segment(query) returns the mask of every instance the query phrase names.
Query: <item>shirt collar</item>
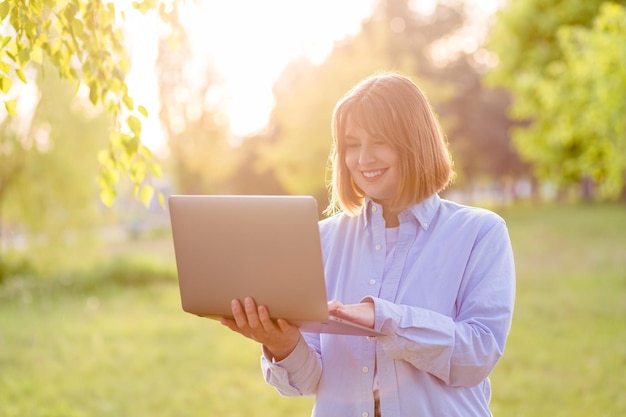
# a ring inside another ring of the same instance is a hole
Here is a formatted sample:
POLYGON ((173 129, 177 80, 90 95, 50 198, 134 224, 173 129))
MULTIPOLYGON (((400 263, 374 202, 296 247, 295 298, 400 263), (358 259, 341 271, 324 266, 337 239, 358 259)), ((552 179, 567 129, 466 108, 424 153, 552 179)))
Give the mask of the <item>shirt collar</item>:
MULTIPOLYGON (((419 203, 411 206, 399 214, 399 218, 400 222, 407 221, 414 217, 425 231, 428 229, 441 203, 441 199, 438 194, 433 194, 433 195, 419 203)), ((380 205, 372 200, 370 197, 366 197, 360 216, 363 216, 364 226, 365 228, 368 224, 372 215, 372 206, 375 205, 380 209, 380 205)))

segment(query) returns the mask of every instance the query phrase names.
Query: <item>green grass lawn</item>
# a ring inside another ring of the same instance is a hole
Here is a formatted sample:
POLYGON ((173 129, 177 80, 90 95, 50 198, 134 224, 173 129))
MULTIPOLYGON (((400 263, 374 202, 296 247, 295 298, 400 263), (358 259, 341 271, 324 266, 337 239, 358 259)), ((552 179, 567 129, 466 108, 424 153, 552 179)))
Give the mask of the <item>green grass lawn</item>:
POLYGON ((626 295, 626 206, 577 206, 519 209, 501 212, 508 222, 516 258, 518 280, 516 304, 513 326, 504 357, 493 375, 494 388, 493 411, 496 416, 626 416, 626 295))
MULTIPOLYGON (((67 279, 33 286, 31 282, 9 281, 0 291, 0 417, 151 416, 309 416, 312 404, 311 398, 283 398, 263 382, 259 366, 259 347, 221 327, 217 322, 192 316, 181 310, 175 277, 170 269, 157 280, 117 277, 125 273, 121 267, 113 280, 93 280, 86 286, 67 279)), ((503 209, 496 210, 507 220, 514 246, 518 275, 517 300, 513 326, 505 354, 492 376, 493 390, 492 408, 495 416, 569 417, 626 416, 626 244, 626 206, 606 205, 503 209)), ((136 250, 143 256, 153 253, 155 261, 173 262, 171 243, 167 239, 160 242, 128 242, 125 250, 116 244, 116 254, 136 250)), ((143 275, 155 275, 145 269, 143 275)))

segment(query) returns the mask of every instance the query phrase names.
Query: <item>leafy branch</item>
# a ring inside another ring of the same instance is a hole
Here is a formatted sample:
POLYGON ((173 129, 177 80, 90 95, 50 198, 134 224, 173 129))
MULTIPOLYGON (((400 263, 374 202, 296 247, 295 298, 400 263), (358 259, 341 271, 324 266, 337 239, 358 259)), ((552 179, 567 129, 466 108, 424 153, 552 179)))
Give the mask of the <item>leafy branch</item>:
MULTIPOLYGON (((125 81, 130 65, 124 45, 124 34, 117 20, 125 20, 124 12, 118 12, 112 2, 103 0, 19 0, 0 2, 0 88, 6 110, 10 116, 17 116, 16 99, 9 94, 15 89, 14 81, 28 82, 25 71, 30 64, 43 64, 45 58, 57 68, 61 77, 74 84, 77 91, 81 84, 89 88, 89 99, 94 106, 101 106, 114 117, 108 148, 100 151, 97 157, 101 167, 97 181, 100 187, 100 198, 105 205, 112 206, 116 196, 116 187, 122 175, 127 175, 133 183, 135 195, 147 206, 155 195, 155 189, 148 179, 162 176, 160 165, 156 163, 151 152, 141 141, 142 123, 148 116, 147 108, 136 104, 130 95, 125 81)), ((155 0, 133 2, 133 7, 144 13, 160 7, 161 14, 166 15, 164 5, 155 0)), ((158 200, 163 205, 163 196, 159 191, 158 200)))

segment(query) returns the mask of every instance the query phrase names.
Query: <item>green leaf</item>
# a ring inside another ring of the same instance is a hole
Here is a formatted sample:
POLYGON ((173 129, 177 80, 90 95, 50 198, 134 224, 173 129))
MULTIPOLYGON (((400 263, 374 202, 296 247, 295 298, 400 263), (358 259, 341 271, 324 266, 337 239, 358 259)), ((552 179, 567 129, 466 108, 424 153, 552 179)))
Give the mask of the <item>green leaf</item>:
POLYGON ((0 71, 8 75, 11 69, 11 65, 6 62, 2 61, 0 61, 0 71))
POLYGON ((16 109, 16 101, 14 100, 9 100, 5 101, 5 107, 9 115, 14 116, 18 115, 17 114, 16 109))
POLYGON ((133 1, 132 5, 135 9, 139 10, 142 14, 146 14, 147 12, 156 8, 157 2, 156 0, 143 0, 141 1, 133 1))
POLYGON ((0 74, 0 89, 4 94, 8 94, 12 86, 13 82, 9 77, 0 74))
POLYGON ((141 121, 136 117, 132 115, 131 115, 127 118, 127 122, 128 126, 135 135, 139 135, 141 134, 142 126, 141 121))
POLYGON ((155 192, 154 187, 153 187, 149 185, 144 185, 141 189, 139 195, 140 200, 143 202, 146 207, 148 207, 153 197, 155 192))
POLYGON ((97 154, 97 159, 99 163, 103 166, 107 167, 111 167, 115 164, 108 149, 103 149, 105 150, 100 150, 97 154))
POLYGON ((84 29, 83 22, 77 19, 73 19, 71 22, 71 26, 74 36, 78 37, 82 37, 84 33, 84 29))
POLYGON ((16 69, 15 71, 18 77, 23 83, 27 83, 27 80, 22 70, 20 69, 16 69))
POLYGON ((31 49, 26 47, 22 47, 18 50, 17 59, 18 57, 18 62, 22 67, 28 63, 30 59, 31 51, 31 49))
POLYGON ((119 175, 113 166, 110 165, 103 168, 98 177, 98 182, 101 188, 105 189, 108 188, 113 188, 114 185, 118 183, 119 179, 119 175))
POLYGON ((123 102, 127 108, 128 109, 132 111, 134 108, 134 102, 132 98, 128 95, 124 95, 123 100, 123 102))
POLYGON ((2 1, 4 2, 0 3, 0 21, 4 20, 8 15, 10 10, 10 8, 9 1, 2 1))
POLYGON ((115 190, 111 188, 107 188, 100 191, 100 200, 102 201, 105 206, 110 207, 112 206, 116 196, 115 190))
POLYGON ((130 174, 132 181, 136 183, 140 183, 144 180, 146 172, 146 166, 145 161, 141 160, 137 160, 130 168, 130 174))
POLYGON ((43 62, 43 51, 41 47, 40 46, 36 46, 31 50, 31 54, 30 59, 34 62, 38 64, 42 64, 43 62))
POLYGON ((78 7, 74 4, 70 3, 65 7, 64 14, 65 18, 69 21, 73 20, 75 15, 78 11, 78 7))
POLYGON ((94 105, 96 105, 99 99, 99 84, 95 82, 91 82, 89 86, 90 90, 89 92, 89 96, 90 102, 94 105))
POLYGON ((152 159, 152 151, 148 147, 143 144, 141 144, 141 146, 139 148, 138 153, 145 157, 146 160, 148 160, 152 159))
POLYGON ((140 105, 138 106, 138 110, 144 117, 148 117, 148 112, 146 108, 144 106, 140 105))

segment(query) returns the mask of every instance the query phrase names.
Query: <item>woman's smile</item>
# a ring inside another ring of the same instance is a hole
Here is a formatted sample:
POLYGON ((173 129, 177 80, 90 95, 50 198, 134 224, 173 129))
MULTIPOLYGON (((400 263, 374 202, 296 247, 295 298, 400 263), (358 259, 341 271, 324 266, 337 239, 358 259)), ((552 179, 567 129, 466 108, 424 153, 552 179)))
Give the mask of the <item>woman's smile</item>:
POLYGON ((378 170, 373 170, 361 171, 362 175, 364 176, 366 180, 371 181, 375 181, 387 171, 387 169, 376 169, 378 170))

